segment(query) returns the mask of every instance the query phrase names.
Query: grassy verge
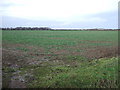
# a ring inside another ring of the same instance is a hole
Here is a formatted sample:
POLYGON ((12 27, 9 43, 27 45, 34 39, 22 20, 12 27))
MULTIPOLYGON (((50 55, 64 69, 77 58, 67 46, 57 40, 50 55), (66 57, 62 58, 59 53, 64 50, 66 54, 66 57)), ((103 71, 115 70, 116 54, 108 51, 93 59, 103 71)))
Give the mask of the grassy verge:
POLYGON ((26 85, 31 88, 51 88, 117 88, 118 66, 118 62, 117 58, 113 57, 114 58, 106 58, 98 59, 90 61, 85 61, 83 62, 77 61, 78 65, 74 67, 68 63, 68 64, 61 65, 57 65, 53 66, 48 62, 43 63, 43 66, 37 65, 39 66, 30 66, 22 68, 21 70, 25 72, 20 74, 25 75, 26 71, 27 73, 31 73, 32 77, 32 80, 31 77, 26 77, 26 79, 30 82, 26 85))

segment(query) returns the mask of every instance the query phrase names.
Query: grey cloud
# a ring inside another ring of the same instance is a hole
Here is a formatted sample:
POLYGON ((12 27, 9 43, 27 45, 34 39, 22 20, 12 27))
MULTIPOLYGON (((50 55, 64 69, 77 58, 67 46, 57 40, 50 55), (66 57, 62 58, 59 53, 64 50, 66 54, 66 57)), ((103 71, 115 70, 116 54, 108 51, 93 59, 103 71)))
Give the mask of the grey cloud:
POLYGON ((93 23, 87 22, 81 22, 83 21, 79 22, 81 21, 71 22, 70 23, 68 22, 57 21, 53 20, 54 21, 50 20, 38 20, 40 21, 26 19, 13 17, 5 16, 3 16, 3 18, 2 23, 3 27, 14 27, 23 26, 38 27, 45 26, 53 28, 118 28, 118 17, 117 12, 106 12, 108 13, 103 13, 89 16, 89 18, 92 17, 98 17, 108 20, 105 22, 91 22, 93 23), (64 24, 64 23, 68 23, 69 24, 64 24))

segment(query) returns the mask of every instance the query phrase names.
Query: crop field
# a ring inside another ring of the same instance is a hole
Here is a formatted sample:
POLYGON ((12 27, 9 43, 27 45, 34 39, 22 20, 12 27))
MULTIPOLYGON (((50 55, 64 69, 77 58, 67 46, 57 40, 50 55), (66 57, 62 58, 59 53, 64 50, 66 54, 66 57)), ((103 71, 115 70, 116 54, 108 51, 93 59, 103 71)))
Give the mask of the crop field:
POLYGON ((2 66, 3 74, 3 88, 117 88, 118 86, 118 31, 48 31, 29 31, 31 30, 25 31, 20 31, 14 30, 16 31, 2 31, 2 60, 3 68, 2 66))

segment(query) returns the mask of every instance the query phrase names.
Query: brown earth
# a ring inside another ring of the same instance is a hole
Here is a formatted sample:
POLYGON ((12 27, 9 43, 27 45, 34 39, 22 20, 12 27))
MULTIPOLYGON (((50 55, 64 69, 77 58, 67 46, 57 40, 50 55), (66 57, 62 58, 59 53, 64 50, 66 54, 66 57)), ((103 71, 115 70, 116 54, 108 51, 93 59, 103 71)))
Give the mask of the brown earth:
POLYGON ((3 88, 18 88, 16 87, 20 88, 19 86, 20 84, 21 88, 24 87, 25 87, 25 83, 23 86, 23 83, 17 80, 13 80, 12 78, 16 76, 11 75, 14 73, 10 71, 9 70, 10 69, 14 69, 12 70, 17 69, 25 65, 25 60, 19 58, 23 57, 22 56, 22 53, 17 51, 13 51, 4 49, 2 51, 2 59, 3 73, 3 79, 2 84, 3 82, 3 88), (6 70, 7 67, 8 70, 7 71, 4 71, 4 68, 6 70))
POLYGON ((91 59, 97 59, 107 57, 114 57, 118 56, 118 47, 98 47, 90 49, 89 49, 85 51, 84 50, 83 56, 87 57, 91 59))
MULTIPOLYGON (((67 51, 67 49, 58 50, 54 49, 51 49, 52 54, 47 54, 45 53, 43 48, 38 48, 31 46, 27 47, 19 45, 13 46, 5 45, 3 49, 2 50, 2 60, 3 68, 5 68, 18 69, 27 65, 34 65, 41 64, 42 66, 42 62, 47 61, 45 62, 49 61, 53 61, 54 64, 54 62, 67 63, 63 61, 65 60, 61 60, 67 55, 76 56, 82 56, 86 57, 90 59, 97 59, 107 57, 116 57, 118 54, 118 48, 117 46, 107 47, 101 47, 87 48, 83 48, 83 52, 67 51), (17 47, 22 47, 30 49, 28 51, 16 50, 14 49, 17 47)), ((25 88, 27 87, 25 82, 24 77, 19 76, 19 74, 14 74, 19 71, 11 72, 4 72, 3 70, 3 76, 4 74, 3 81, 3 87, 14 88, 25 88), (9 73, 9 77, 8 75, 9 73)), ((66 48, 77 49, 82 49, 82 47, 80 46, 76 46, 74 47, 68 47, 66 48)), ((78 63, 74 62, 72 63, 75 65, 78 63)))

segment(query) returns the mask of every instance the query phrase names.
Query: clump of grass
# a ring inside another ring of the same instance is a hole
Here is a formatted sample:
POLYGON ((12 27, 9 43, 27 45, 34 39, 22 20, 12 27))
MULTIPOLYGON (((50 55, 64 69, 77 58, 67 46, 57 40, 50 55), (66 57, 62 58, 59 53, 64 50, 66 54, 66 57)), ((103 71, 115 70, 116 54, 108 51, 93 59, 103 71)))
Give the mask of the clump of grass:
POLYGON ((29 49, 28 48, 18 47, 15 49, 25 51, 29 51, 29 49))
POLYGON ((12 73, 16 71, 15 69, 8 67, 3 67, 2 70, 3 74, 2 72, 2 77, 3 81, 2 83, 3 87, 2 85, 3 88, 8 88, 9 86, 10 81, 12 76, 12 73))
POLYGON ((16 71, 16 69, 7 67, 3 67, 2 69, 5 73, 14 72, 16 71))

